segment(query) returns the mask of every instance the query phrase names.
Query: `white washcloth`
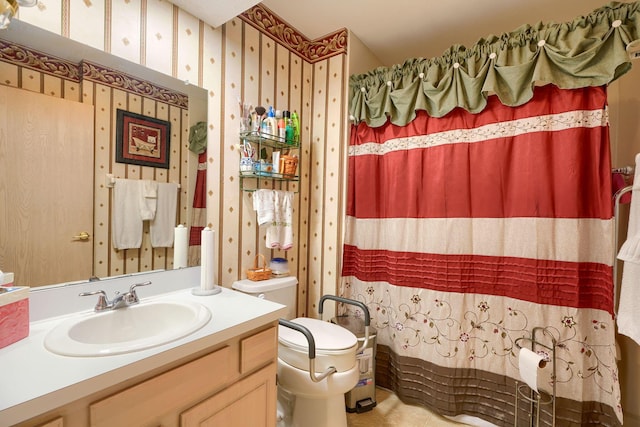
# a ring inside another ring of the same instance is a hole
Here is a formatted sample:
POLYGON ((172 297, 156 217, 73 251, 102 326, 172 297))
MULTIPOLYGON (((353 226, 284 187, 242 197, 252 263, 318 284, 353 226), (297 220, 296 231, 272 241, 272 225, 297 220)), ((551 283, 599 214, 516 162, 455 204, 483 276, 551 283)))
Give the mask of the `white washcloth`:
POLYGON ((257 214, 257 219, 258 225, 263 225, 274 221, 274 190, 265 189, 261 189, 253 192, 253 207, 257 214))
POLYGON ((145 198, 157 198, 158 186, 158 182, 150 180, 144 180, 142 181, 144 190, 143 189, 143 194, 145 198))
POLYGON ((143 225, 140 213, 140 201, 141 195, 139 181, 123 179, 116 179, 114 185, 112 192, 112 242, 115 249, 123 249, 140 248, 142 241, 142 235, 143 225))
POLYGON ((274 219, 267 229, 265 237, 267 247, 273 249, 278 249, 287 250, 292 248, 293 244, 293 198, 294 192, 286 191, 273 190, 274 196, 274 219))
POLYGON ((633 339, 636 343, 640 344, 640 323, 636 315, 640 312, 640 200, 640 153, 635 157, 636 165, 628 225, 627 239, 619 251, 618 258, 624 261, 623 272, 620 291, 617 321, 619 333, 626 335, 633 339))
POLYGON ((141 187, 140 191, 141 195, 140 200, 140 212, 142 220, 150 220, 154 219, 157 206, 157 199, 158 183, 154 181, 148 180, 143 180, 138 182, 141 187))
POLYGON ((174 231, 176 224, 176 218, 178 191, 178 185, 174 183, 158 183, 157 200, 157 206, 155 216, 150 225, 150 238, 152 247, 156 248, 161 247, 172 247, 174 238, 174 231))

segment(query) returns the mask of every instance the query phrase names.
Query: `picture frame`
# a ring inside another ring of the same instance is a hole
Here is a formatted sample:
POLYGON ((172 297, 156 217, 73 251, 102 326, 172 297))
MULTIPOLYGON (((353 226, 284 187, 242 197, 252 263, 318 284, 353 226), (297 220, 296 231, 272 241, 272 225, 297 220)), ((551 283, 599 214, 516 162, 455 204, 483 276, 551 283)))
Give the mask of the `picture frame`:
POLYGON ((169 169, 170 141, 170 122, 119 109, 117 109, 116 124, 116 162, 165 169, 169 169))

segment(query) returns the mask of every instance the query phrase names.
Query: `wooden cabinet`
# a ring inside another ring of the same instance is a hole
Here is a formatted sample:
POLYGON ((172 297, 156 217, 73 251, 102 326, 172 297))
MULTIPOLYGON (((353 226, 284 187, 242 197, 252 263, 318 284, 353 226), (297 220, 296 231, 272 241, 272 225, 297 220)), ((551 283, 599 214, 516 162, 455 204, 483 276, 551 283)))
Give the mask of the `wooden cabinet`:
POLYGON ((64 427, 64 423, 62 418, 60 417, 40 425, 39 427, 64 427))
MULTIPOLYGON (((241 375, 252 372, 257 368, 264 366, 265 361, 274 360, 269 365, 235 383, 229 387, 205 400, 181 414, 180 421, 180 427, 212 426, 241 427, 249 426, 254 427, 275 427, 276 423, 275 409, 276 405, 276 378, 277 364, 273 356, 273 350, 272 343, 277 340, 275 328, 271 328, 241 340, 240 347, 239 368, 241 375)), ((277 355, 277 341, 275 350, 277 355)))
POLYGON ((210 352, 149 376, 136 382, 128 381, 121 385, 91 395, 26 422, 19 424, 20 427, 40 426, 45 427, 74 427, 153 426, 172 427, 201 425, 250 426, 275 427, 276 413, 277 324, 273 322, 266 326, 228 340, 214 348, 210 352))
POLYGON ((163 418, 166 413, 170 414, 194 402, 199 398, 230 383, 234 378, 232 354, 232 349, 229 345, 225 347, 189 363, 183 365, 94 403, 89 406, 90 420, 90 427, 137 426, 152 425, 163 418))
POLYGON ((271 391, 275 389, 276 371, 277 363, 273 363, 259 371, 243 379, 221 392, 207 399, 181 414, 180 421, 180 427, 199 427, 212 426, 243 427, 247 426, 256 427, 276 427, 276 417, 273 409, 276 404, 276 394, 271 391))

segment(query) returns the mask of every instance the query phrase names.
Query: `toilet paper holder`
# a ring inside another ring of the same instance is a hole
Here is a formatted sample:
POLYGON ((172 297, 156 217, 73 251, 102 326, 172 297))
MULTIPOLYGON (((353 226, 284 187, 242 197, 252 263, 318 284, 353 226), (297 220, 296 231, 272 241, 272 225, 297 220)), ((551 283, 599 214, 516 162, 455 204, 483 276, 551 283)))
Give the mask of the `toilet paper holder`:
POLYGON ((551 405, 552 427, 555 427, 556 413, 556 340, 552 333, 544 327, 536 327, 532 329, 531 337, 521 337, 515 340, 515 346, 519 349, 523 349, 523 343, 526 342, 530 345, 529 349, 535 352, 541 348, 548 350, 550 353, 550 358, 546 362, 551 364, 551 377, 552 389, 550 393, 543 390, 535 391, 526 384, 520 384, 516 379, 515 384, 516 389, 515 398, 514 421, 514 427, 518 427, 518 421, 519 417, 518 404, 520 398, 524 398, 529 404, 528 427, 540 427, 540 411, 541 405, 551 405), (545 342, 541 342, 540 334, 546 338, 545 342))

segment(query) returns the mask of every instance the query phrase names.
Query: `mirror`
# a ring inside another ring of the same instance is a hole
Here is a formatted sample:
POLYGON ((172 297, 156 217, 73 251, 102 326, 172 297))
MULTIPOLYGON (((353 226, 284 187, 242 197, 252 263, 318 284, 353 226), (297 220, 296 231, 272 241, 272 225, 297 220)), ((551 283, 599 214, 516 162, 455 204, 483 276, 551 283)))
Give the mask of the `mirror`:
MULTIPOLYGON (((54 241, 47 242, 48 254, 72 241, 86 254, 91 254, 86 262, 79 262, 80 256, 59 257, 58 262, 45 262, 31 250, 19 253, 23 266, 10 265, 6 257, 8 235, 18 234, 26 239, 28 227, 9 227, 0 210, 0 270, 15 273, 15 285, 36 286, 82 281, 95 277, 101 278, 171 268, 173 260, 173 248, 153 248, 148 241, 148 223, 141 249, 114 250, 111 243, 111 189, 105 184, 107 175, 128 179, 147 180, 179 184, 177 223, 189 226, 198 162, 198 156, 188 150, 189 126, 207 119, 207 92, 201 88, 30 25, 16 19, 9 28, 0 32, 0 41, 6 44, 18 45, 38 54, 41 61, 30 62, 17 54, 12 58, 10 53, 2 57, 0 80, 5 87, 3 111, 12 111, 16 98, 25 99, 32 95, 90 107, 89 118, 82 123, 92 121, 88 138, 78 138, 74 127, 78 121, 76 113, 65 114, 70 125, 63 127, 64 143, 79 139, 93 139, 93 152, 88 163, 92 206, 86 215, 92 218, 89 230, 81 229, 66 232, 58 241, 53 240, 54 232, 66 221, 49 217, 49 230, 44 233, 54 241), (116 112, 117 108, 171 122, 170 168, 164 169, 115 162, 116 112), (63 75, 67 64, 79 70, 80 79, 75 81, 63 75), (60 276, 57 267, 64 264, 73 265, 70 275, 60 276), (39 267, 51 276, 35 279, 32 272, 39 267), (176 104, 171 96, 179 92, 179 99, 188 99, 188 103, 176 104), (82 65, 96 66, 88 73, 82 71, 82 65), (74 239, 84 233, 89 235, 89 239, 74 239), (19 97, 13 91, 22 91, 19 97), (47 57, 56 58, 49 63, 47 57), (128 86, 119 80, 127 80, 128 86), (150 94, 143 91, 151 88, 150 94)), ((79 168, 73 168, 65 178, 50 175, 56 162, 55 155, 68 156, 73 144, 65 151, 46 153, 47 164, 32 170, 41 176, 39 180, 19 178, 20 184, 25 186, 19 196, 21 201, 29 196, 31 182, 36 182, 45 194, 68 193, 70 182, 79 180, 79 168)), ((18 116, 31 120, 30 125, 40 125, 44 116, 56 123, 65 119, 46 113, 59 110, 57 104, 43 109, 35 97, 31 105, 22 106, 27 112, 18 116)), ((19 206, 21 219, 27 220, 40 206, 36 201, 19 206)), ((17 185, 0 184, 0 203, 10 199, 17 185)), ((25 136, 17 135, 9 142, 16 147, 27 145, 25 136)), ((66 198, 64 204, 66 211, 81 210, 66 198)))

